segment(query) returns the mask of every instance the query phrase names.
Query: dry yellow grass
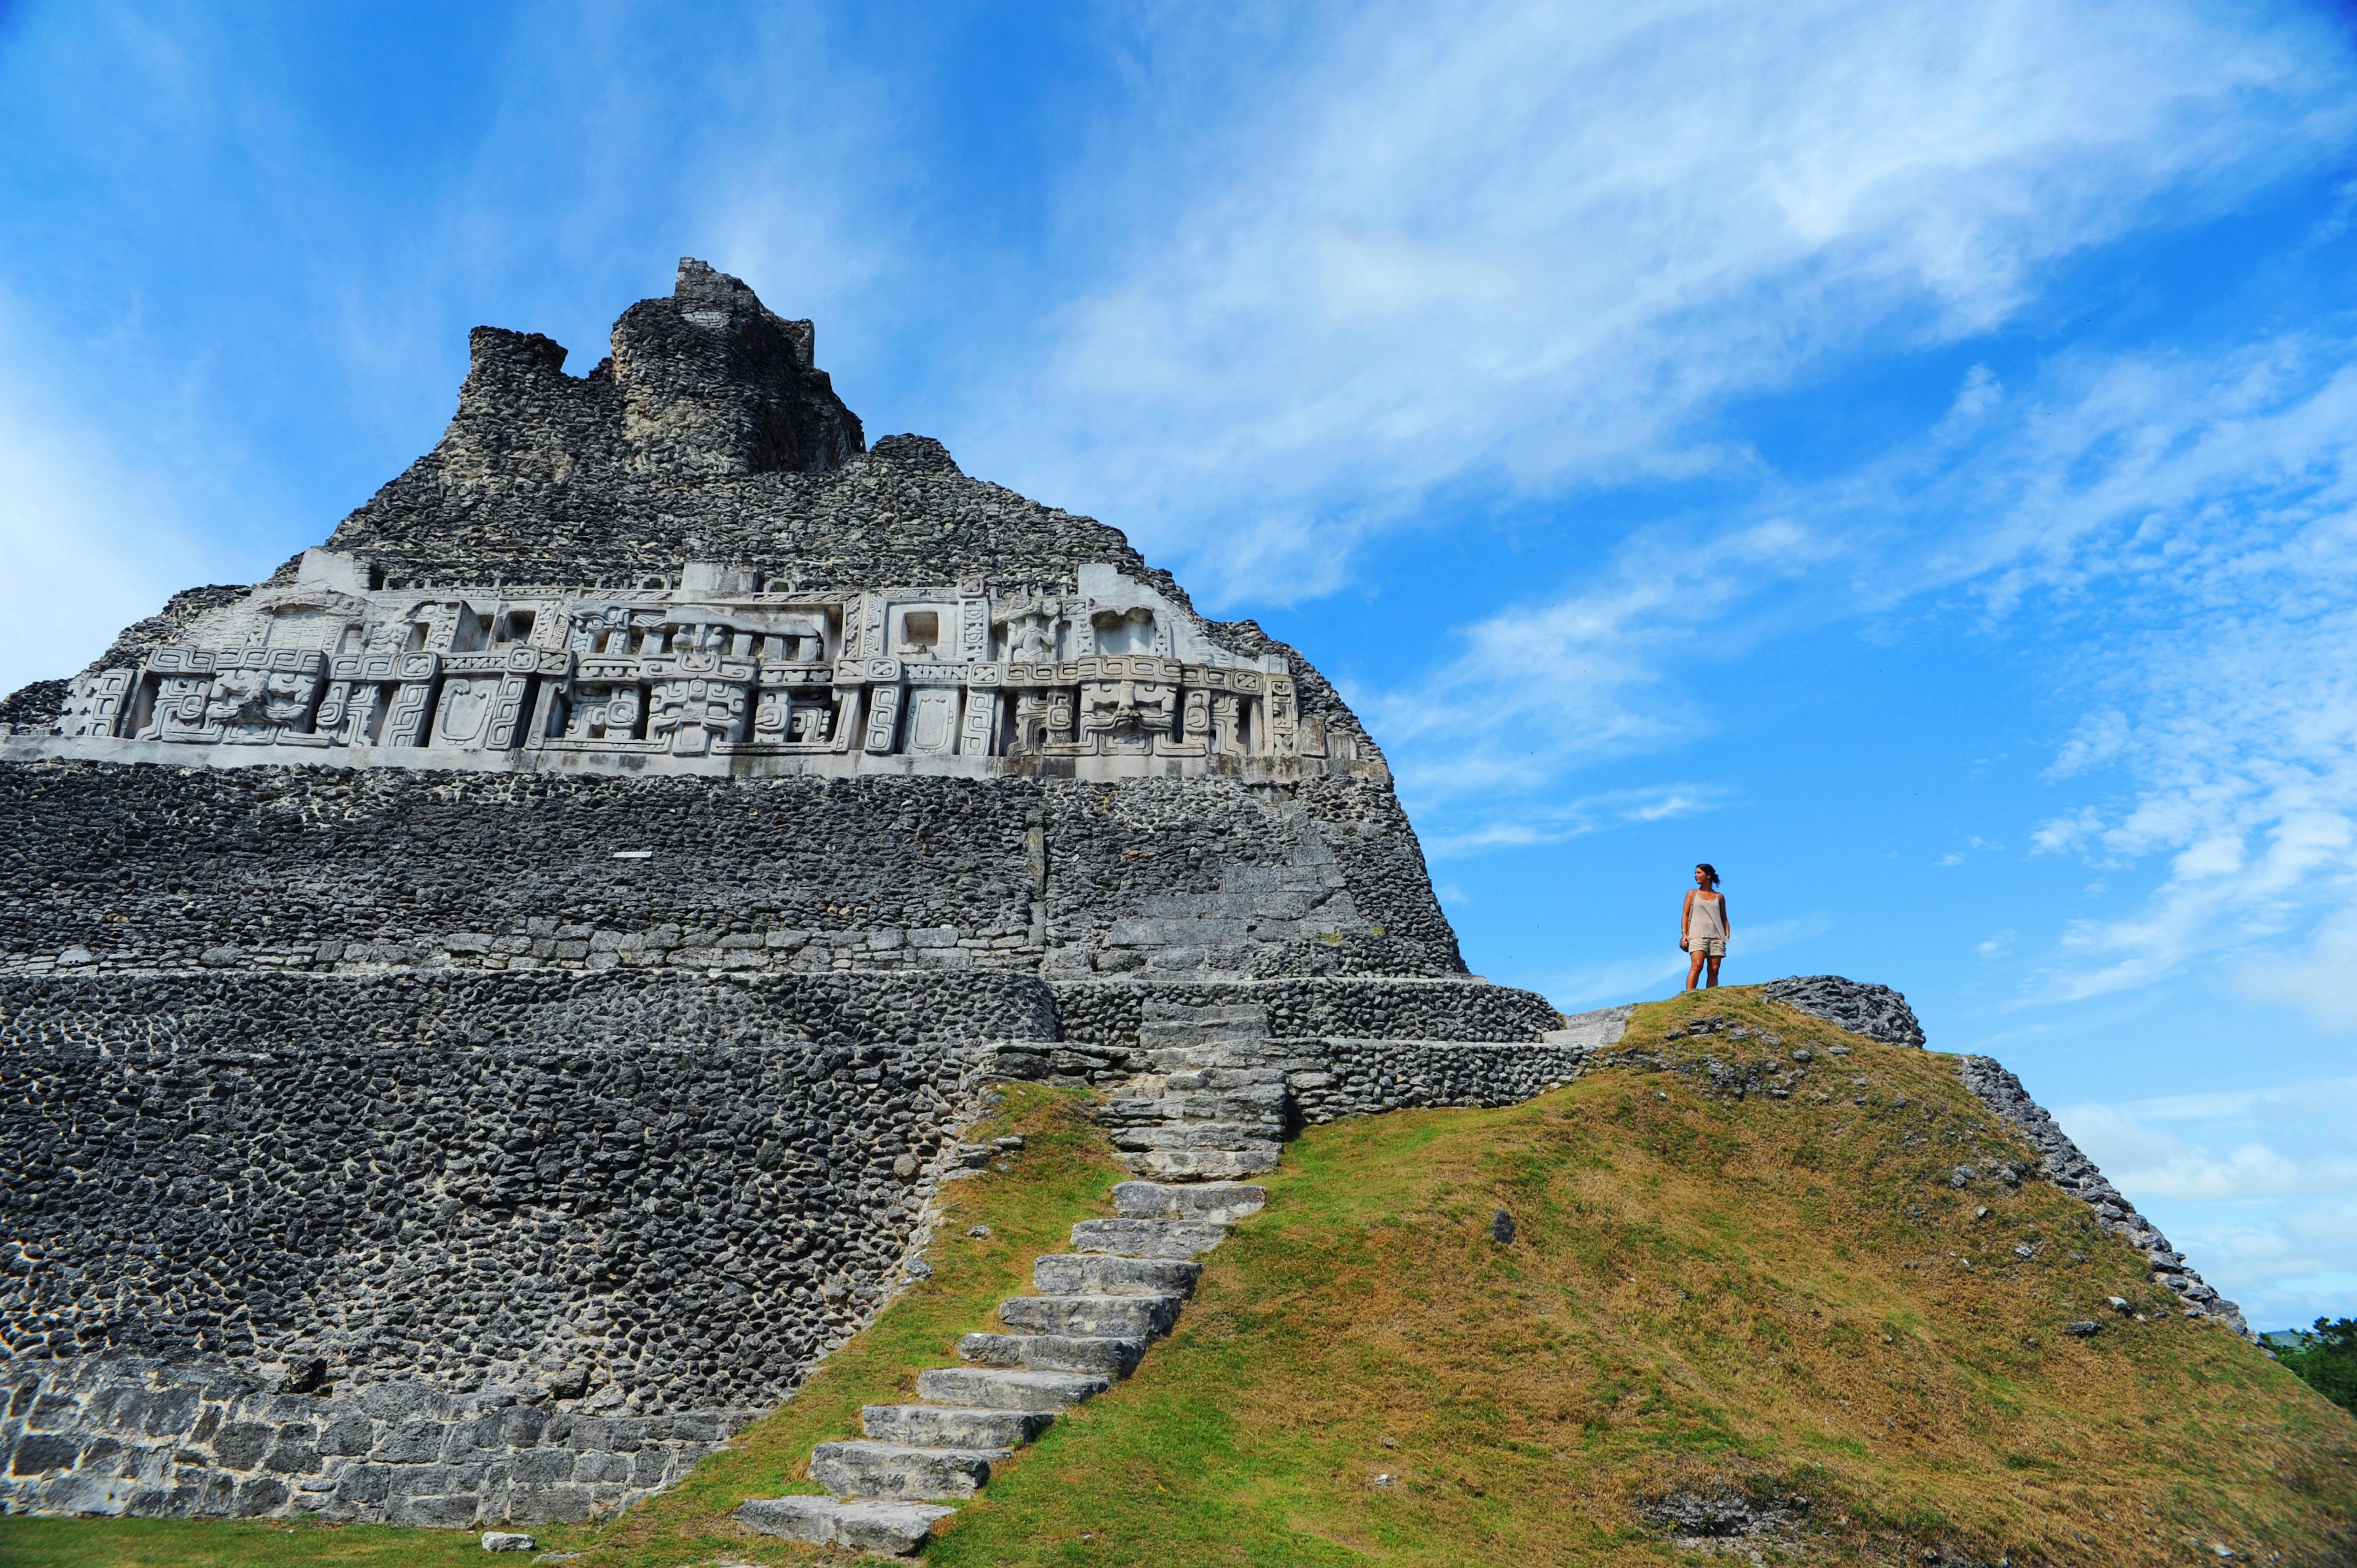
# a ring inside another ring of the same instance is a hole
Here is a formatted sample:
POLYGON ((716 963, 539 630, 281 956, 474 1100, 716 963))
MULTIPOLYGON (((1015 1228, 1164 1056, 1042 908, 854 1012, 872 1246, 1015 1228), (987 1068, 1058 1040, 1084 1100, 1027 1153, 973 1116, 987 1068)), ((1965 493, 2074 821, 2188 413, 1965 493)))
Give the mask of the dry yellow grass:
POLYGON ((1735 991, 1645 1008, 1622 1051, 1663 1064, 1607 1068, 1532 1104, 1494 1112, 1419 1112, 1317 1128, 1291 1144, 1267 1210, 1215 1255, 1180 1332, 1134 1380, 1063 1423, 962 1516, 934 1549, 942 1564, 1190 1563, 1574 1563, 1666 1561, 1677 1555, 1643 1508, 1665 1491, 1717 1486, 1810 1498, 1801 1529, 1761 1550, 1798 1560, 1921 1561, 1927 1548, 1991 1563, 2214 1563, 2213 1543, 2291 1563, 2350 1562, 2357 1426, 2244 1341, 2175 1316, 2133 1251, 2095 1233, 2082 1205, 2040 1182, 1951 1188, 1952 1169, 2030 1157, 1961 1087, 1950 1058, 1872 1045, 1735 991), (1822 1053, 1792 1100, 1715 1091, 1700 1064, 1782 1058, 1802 1045, 1822 1053), (1782 1045, 1661 1037, 1697 1010, 1781 1035, 1782 1045), (2091 1341, 2063 1336, 2065 1322, 2100 1316, 2107 1326, 2091 1341), (1512 1245, 1490 1238, 1495 1208, 1518 1222, 1512 1245), (2147 1310, 2144 1324, 2104 1309, 2115 1294, 2147 1310))

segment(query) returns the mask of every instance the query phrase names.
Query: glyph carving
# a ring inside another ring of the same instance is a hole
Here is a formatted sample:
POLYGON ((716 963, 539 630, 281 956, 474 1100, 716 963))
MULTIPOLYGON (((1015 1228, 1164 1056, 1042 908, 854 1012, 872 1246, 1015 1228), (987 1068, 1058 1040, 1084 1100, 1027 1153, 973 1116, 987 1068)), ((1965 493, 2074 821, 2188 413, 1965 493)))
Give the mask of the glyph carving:
POLYGON ((1149 752, 1156 739, 1168 737, 1178 690, 1168 683, 1125 680, 1085 682, 1081 689, 1081 743, 1102 754, 1149 752))
POLYGON ((136 678, 135 671, 112 669, 74 677, 60 724, 60 734, 72 736, 110 736, 116 735, 124 714, 124 707, 136 678))

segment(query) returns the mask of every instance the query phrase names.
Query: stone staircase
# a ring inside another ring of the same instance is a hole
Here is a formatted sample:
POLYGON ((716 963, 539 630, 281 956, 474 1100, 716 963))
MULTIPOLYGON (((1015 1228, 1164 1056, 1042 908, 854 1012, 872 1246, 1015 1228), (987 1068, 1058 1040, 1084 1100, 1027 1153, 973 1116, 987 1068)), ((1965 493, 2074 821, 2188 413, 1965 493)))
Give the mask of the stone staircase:
POLYGON ((1280 1055, 1271 1044, 1267 1011, 1257 1005, 1197 1007, 1148 1000, 1140 1026, 1140 1049, 1150 1069, 1112 1089, 1102 1114, 1125 1165, 1140 1176, 1166 1182, 1230 1180, 1275 1169, 1286 1128, 1288 1091, 1280 1055))
POLYGON ((1286 1088, 1270 1045, 1266 1010, 1258 1007, 1198 1007, 1148 1003, 1139 1045, 1149 1070, 1113 1089, 1101 1112, 1125 1164, 1142 1178, 1115 1186, 1113 1216, 1073 1225, 1071 1251, 1035 1259, 1032 1294, 1002 1301, 998 1316, 1007 1331, 966 1333, 956 1348, 963 1364, 920 1372, 915 1404, 869 1405, 861 1412, 866 1438, 817 1444, 809 1473, 832 1494, 748 1500, 735 1516, 750 1530, 796 1540, 903 1555, 920 1552, 935 1523, 987 1482, 993 1466, 1038 1436, 1060 1413, 1134 1371, 1154 1339, 1170 1332, 1201 1271, 1197 1259, 1224 1240, 1229 1225, 1264 1207, 1265 1189, 1233 1179, 1275 1168, 1286 1123, 1286 1088))

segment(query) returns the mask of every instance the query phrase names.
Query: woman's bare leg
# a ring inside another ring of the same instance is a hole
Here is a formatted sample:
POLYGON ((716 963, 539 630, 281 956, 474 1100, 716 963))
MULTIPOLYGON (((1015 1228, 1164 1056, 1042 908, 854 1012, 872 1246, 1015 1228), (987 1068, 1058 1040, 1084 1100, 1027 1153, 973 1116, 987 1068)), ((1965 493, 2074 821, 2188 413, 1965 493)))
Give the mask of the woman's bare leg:
POLYGON ((1685 984, 1686 989, 1696 989, 1706 961, 1705 955, 1698 951, 1692 954, 1689 972, 1685 984))
POLYGON ((1707 986, 1715 988, 1719 985, 1719 972, 1722 961, 1720 957, 1714 955, 1707 958, 1707 967, 1708 971, 1707 986))

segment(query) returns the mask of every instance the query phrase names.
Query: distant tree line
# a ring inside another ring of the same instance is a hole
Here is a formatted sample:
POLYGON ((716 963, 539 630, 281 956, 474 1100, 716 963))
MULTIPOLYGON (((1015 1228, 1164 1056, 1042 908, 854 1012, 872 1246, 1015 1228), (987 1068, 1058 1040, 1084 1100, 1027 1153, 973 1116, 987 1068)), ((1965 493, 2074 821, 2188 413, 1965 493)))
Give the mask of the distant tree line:
POLYGON ((2278 1351, 2281 1362, 2326 1398, 2357 1414, 2357 1319, 2345 1317, 2331 1321, 2319 1317, 2300 1345, 2278 1351))

